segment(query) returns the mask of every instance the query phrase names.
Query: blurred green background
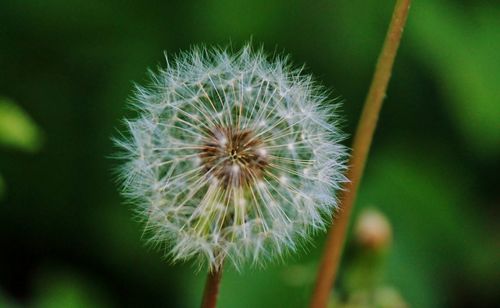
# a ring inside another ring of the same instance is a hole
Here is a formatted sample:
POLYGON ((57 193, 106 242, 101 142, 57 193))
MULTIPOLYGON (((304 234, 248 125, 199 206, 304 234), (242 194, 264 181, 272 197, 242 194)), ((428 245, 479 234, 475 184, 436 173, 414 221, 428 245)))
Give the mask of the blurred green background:
MULTIPOLYGON (((290 53, 295 64, 302 65, 344 100, 345 132, 353 134, 392 9, 393 1, 361 0, 298 1, 282 0, 159 1, 77 0, 12 1, 0 0, 0 307, 106 307, 129 306, 198 307, 202 291, 205 273, 197 273, 190 264, 169 265, 158 251, 146 246, 141 239, 142 226, 133 220, 130 206, 123 205, 111 171, 118 163, 109 157, 115 152, 111 140, 124 116, 132 116, 125 103, 132 91, 132 81, 143 83, 147 80, 146 70, 165 64, 163 52, 174 53, 199 43, 240 46, 250 39, 267 50, 290 53)), ((499 205, 500 137, 500 6, 492 1, 452 0, 416 0, 413 4, 353 217, 364 207, 374 207, 387 216, 393 228, 393 243, 387 255, 381 277, 384 284, 392 287, 411 307, 485 307, 498 305, 500 267, 499 205)), ((306 250, 264 269, 246 269, 240 274, 229 268, 224 274, 219 307, 306 307, 325 236, 320 234, 306 250)), ((335 297, 349 298, 349 267, 358 254, 349 240, 335 297)))

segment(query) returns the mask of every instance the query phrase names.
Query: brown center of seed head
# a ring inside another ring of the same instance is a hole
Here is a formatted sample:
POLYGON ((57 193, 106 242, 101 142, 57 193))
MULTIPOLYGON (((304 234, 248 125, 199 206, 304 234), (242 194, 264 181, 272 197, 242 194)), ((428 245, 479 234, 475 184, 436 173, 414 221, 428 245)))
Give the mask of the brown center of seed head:
POLYGON ((262 177, 263 170, 268 164, 268 157, 263 142, 254 134, 252 130, 246 129, 242 130, 237 128, 217 126, 208 132, 208 136, 204 138, 202 148, 199 155, 205 172, 208 176, 212 176, 227 186, 239 187, 247 185, 262 177))

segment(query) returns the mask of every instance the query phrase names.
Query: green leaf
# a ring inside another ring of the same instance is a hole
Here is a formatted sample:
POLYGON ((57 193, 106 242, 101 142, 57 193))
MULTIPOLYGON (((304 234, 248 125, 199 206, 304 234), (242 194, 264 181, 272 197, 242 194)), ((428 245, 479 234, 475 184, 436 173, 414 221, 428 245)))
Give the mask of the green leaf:
POLYGON ((419 51, 414 53, 435 76, 435 83, 446 99, 455 124, 463 135, 473 151, 482 156, 494 156, 500 153, 500 86, 500 61, 496 58, 500 48, 500 40, 496 39, 500 23, 498 7, 483 6, 475 11, 461 11, 454 5, 429 0, 420 2, 414 9, 408 28, 408 32, 412 47, 419 51))
POLYGON ((0 145, 14 148, 31 152, 37 151, 41 145, 41 134, 39 129, 29 116, 18 106, 12 102, 6 99, 0 98, 0 145))
POLYGON ((70 272, 50 271, 52 272, 42 272, 41 276, 38 281, 36 293, 32 307, 43 308, 57 308, 72 307, 76 308, 81 307, 110 307, 109 302, 103 295, 102 291, 94 284, 90 281, 70 272))

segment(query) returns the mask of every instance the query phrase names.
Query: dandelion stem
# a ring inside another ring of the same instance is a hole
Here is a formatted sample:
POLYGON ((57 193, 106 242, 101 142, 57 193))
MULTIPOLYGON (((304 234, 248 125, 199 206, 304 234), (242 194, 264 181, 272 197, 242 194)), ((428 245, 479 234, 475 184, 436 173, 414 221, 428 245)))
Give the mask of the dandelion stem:
POLYGON ((216 269, 210 270, 207 276, 203 298, 201 308, 212 308, 216 307, 217 299, 219 291, 219 287, 222 274, 222 265, 216 269))
POLYGON ((316 283, 310 307, 315 308, 325 308, 327 304, 331 288, 335 279, 345 239, 346 231, 349 221, 350 214, 355 200, 357 191, 363 172, 384 97, 391 74, 394 61, 400 42, 403 30, 406 22, 411 0, 397 0, 392 17, 373 77, 354 139, 352 156, 349 164, 350 168, 347 174, 349 181, 345 186, 340 199, 340 211, 336 220, 328 235, 317 277, 316 283))

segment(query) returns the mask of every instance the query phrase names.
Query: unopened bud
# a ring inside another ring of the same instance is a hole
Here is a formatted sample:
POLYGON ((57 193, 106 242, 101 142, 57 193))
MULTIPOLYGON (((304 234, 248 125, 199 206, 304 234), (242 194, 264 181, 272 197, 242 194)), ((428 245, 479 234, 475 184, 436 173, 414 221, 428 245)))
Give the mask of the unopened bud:
POLYGON ((369 209, 363 211, 357 221, 355 228, 356 241, 362 246, 370 249, 377 250, 386 248, 390 244, 392 236, 392 231, 391 226, 387 218, 379 211, 373 209, 369 209))

